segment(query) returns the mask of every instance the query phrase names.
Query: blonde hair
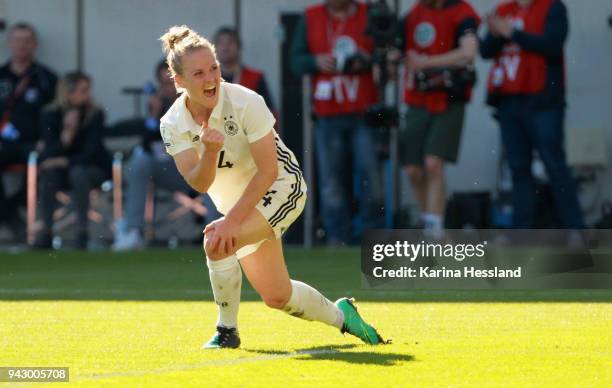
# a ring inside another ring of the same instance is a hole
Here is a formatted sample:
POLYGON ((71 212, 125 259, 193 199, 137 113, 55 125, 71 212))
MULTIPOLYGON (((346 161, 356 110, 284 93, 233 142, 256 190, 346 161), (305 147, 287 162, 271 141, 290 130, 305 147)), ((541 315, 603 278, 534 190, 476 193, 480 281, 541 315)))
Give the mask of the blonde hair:
POLYGON ((204 48, 209 49, 216 59, 216 54, 214 45, 208 40, 200 35, 195 31, 185 25, 172 27, 158 39, 162 42, 163 51, 166 55, 166 61, 173 77, 177 74, 182 74, 182 60, 183 56, 196 50, 204 48))
MULTIPOLYGON (((55 100, 46 108, 50 110, 60 109, 65 112, 72 108, 69 102, 68 95, 74 91, 80 82, 86 82, 91 85, 91 76, 79 71, 68 72, 64 77, 62 77, 57 84, 55 100)), ((88 102, 83 106, 84 110, 83 125, 86 125, 101 108, 97 104, 92 96, 88 102)))

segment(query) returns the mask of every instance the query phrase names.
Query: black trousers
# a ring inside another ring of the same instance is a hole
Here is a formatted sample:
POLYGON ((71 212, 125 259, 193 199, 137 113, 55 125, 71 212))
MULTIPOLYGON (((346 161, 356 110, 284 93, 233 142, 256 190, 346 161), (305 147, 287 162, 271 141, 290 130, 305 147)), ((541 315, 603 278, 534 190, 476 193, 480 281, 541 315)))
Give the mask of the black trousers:
POLYGON ((16 193, 9 197, 7 196, 2 176, 9 166, 17 164, 26 164, 29 154, 34 148, 34 144, 24 143, 8 142, 0 140, 0 222, 4 222, 17 216, 18 208, 25 205, 26 195, 26 184, 22 185, 16 193))
POLYGON ((71 197, 76 209, 78 226, 79 230, 85 232, 88 224, 89 196, 90 191, 101 184, 107 178, 104 170, 97 166, 91 165, 78 165, 65 168, 58 168, 39 172, 40 185, 39 198, 43 222, 46 230, 51 230, 53 223, 53 215, 56 205, 56 195, 58 191, 69 189, 71 193, 71 197))

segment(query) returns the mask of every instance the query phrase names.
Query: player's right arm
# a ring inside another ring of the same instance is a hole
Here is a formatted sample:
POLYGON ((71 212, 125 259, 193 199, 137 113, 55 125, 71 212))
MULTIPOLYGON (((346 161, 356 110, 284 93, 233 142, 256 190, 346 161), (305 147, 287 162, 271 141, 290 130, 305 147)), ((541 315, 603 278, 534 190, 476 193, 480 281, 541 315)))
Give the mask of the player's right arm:
POLYGON ((174 155, 175 163, 179 172, 190 186, 200 193, 205 193, 213 183, 216 175, 217 162, 218 156, 224 142, 224 136, 218 131, 203 125, 201 136, 201 140, 205 146, 201 159, 193 148, 182 151, 174 155))

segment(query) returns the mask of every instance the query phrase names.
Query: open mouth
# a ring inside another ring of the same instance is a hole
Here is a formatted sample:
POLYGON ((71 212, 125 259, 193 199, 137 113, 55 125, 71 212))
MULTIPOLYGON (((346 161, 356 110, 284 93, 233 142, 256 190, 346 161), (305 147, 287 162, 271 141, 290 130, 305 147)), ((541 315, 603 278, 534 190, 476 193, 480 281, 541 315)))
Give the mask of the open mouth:
POLYGON ((211 98, 209 97, 214 97, 216 93, 216 86, 211 86, 213 87, 205 88, 204 91, 203 90, 205 96, 211 98))

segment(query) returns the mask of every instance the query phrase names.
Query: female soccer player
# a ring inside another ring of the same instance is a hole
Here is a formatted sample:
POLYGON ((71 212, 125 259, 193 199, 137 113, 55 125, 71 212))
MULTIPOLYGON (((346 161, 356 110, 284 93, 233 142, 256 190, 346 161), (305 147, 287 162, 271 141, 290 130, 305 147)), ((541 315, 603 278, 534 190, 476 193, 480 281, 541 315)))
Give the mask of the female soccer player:
POLYGON ((305 283, 290 279, 284 260, 281 236, 302 212, 306 199, 306 186, 294 155, 284 144, 273 129, 275 120, 261 96, 241 86, 223 82, 214 47, 208 40, 186 26, 174 26, 160 38, 173 79, 182 94, 162 118, 160 128, 167 152, 174 158, 177 168, 188 184, 200 192, 207 192, 224 217, 207 225, 204 230, 204 245, 212 288, 219 315, 216 332, 203 348, 237 348, 241 344, 236 326, 242 281, 241 266, 251 284, 261 296, 266 305, 303 319, 320 321, 356 336, 369 345, 383 343, 376 330, 361 318, 350 299, 342 298, 333 304, 318 291, 305 283))

